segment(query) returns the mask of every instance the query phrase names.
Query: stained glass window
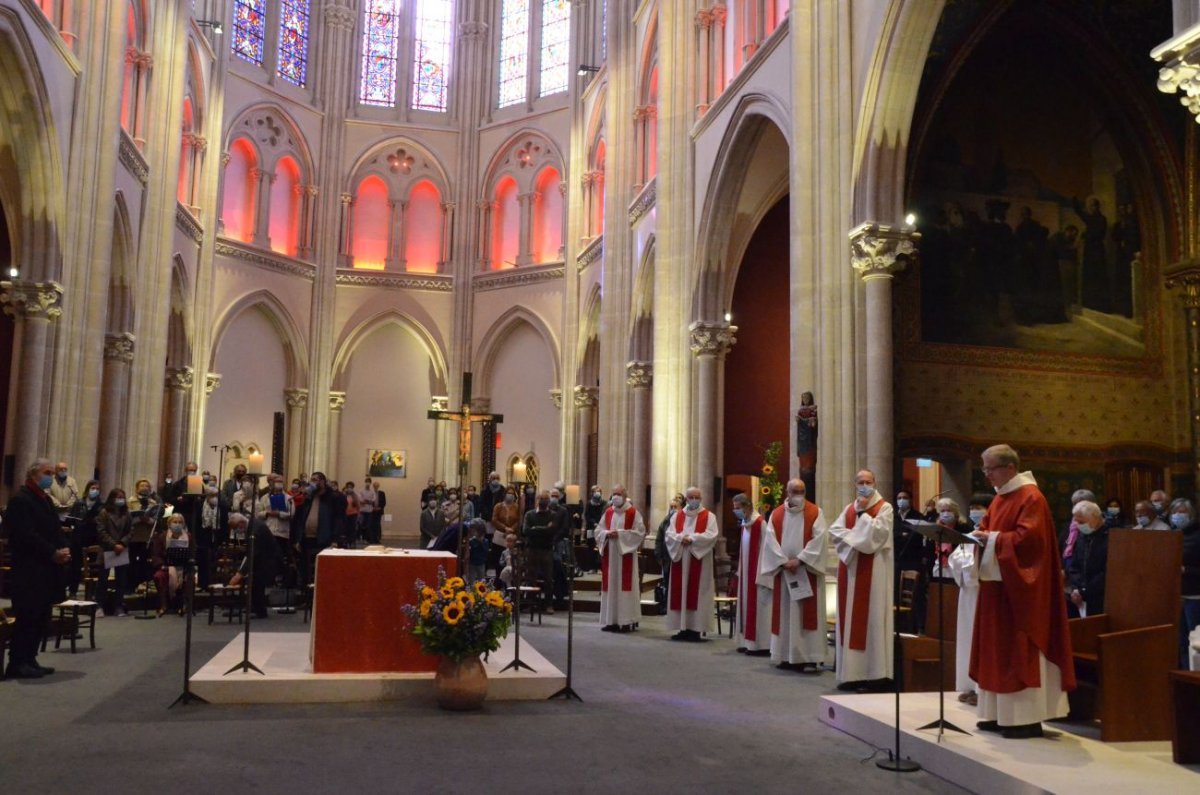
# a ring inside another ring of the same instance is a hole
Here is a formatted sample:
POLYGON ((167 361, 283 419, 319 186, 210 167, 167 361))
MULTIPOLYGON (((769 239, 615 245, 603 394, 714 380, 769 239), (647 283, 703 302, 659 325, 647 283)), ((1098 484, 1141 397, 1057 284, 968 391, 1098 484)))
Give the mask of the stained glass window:
POLYGON ((365 0, 361 78, 359 99, 364 105, 395 106, 396 68, 398 46, 398 30, 400 18, 400 0, 365 0))
POLYGON ((606 63, 607 55, 607 0, 602 0, 600 25, 601 61, 606 63))
POLYGON ((543 0, 542 11, 541 46, 542 51, 540 81, 540 96, 545 96, 567 90, 570 71, 569 66, 570 14, 571 5, 570 0, 543 0))
POLYGON ((416 109, 443 111, 447 110, 447 84, 450 65, 453 22, 453 0, 418 0, 416 8, 416 29, 417 36, 414 48, 412 107, 416 109))
POLYGON ((282 0, 279 35, 278 75, 296 85, 303 87, 306 83, 307 54, 309 39, 309 0, 282 0))
POLYGON ((232 46, 234 54, 257 65, 262 65, 265 33, 265 8, 266 0, 235 0, 234 9, 232 46))
POLYGON ((524 101, 526 97, 526 81, 528 58, 529 18, 529 0, 504 0, 502 10, 500 49, 499 90, 498 107, 504 107, 524 101))

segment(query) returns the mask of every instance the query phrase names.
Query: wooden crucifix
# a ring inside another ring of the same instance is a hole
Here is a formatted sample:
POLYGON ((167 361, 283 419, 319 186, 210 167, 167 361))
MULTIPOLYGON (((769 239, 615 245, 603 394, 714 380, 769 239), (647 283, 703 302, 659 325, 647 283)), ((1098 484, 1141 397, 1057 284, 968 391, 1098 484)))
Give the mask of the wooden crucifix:
MULTIPOLYGON (((472 423, 503 423, 503 415, 484 412, 474 412, 471 407, 472 393, 472 375, 469 371, 462 374, 461 407, 459 411, 445 410, 428 410, 427 417, 432 420, 455 422, 458 426, 458 492, 461 506, 466 503, 464 485, 464 480, 468 476, 471 450, 472 423)), ((461 577, 465 570, 464 566, 467 534, 460 520, 458 551, 458 573, 461 577)))

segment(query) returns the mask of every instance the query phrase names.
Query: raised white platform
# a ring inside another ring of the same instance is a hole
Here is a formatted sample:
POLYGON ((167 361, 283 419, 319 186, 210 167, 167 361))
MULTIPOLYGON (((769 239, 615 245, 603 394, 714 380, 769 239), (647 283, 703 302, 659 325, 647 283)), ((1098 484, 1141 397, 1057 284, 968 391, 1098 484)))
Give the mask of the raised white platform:
MULTIPOLYGON (((958 703, 956 694, 947 693, 946 720, 972 733, 968 736, 948 731, 938 743, 936 730, 916 731, 918 727, 938 719, 937 693, 905 693, 901 695, 901 757, 915 760, 931 773, 974 792, 987 793, 1173 793, 1200 792, 1200 766, 1174 765, 1169 742, 1105 743, 1072 732, 1069 724, 1044 722, 1045 738, 1026 740, 1006 740, 997 734, 977 731, 975 709, 958 703)), ((820 704, 820 720, 875 747, 894 748, 895 696, 890 694, 824 696, 820 704)))
MULTIPOLYGON (((246 672, 224 673, 242 661, 244 640, 240 634, 191 677, 191 691, 212 703, 314 703, 410 700, 433 700, 433 673, 313 674, 309 660, 309 634, 302 632, 260 632, 251 634, 250 660, 265 673, 246 672)), ((565 685, 565 675, 543 657, 523 637, 520 658, 536 670, 500 671, 512 660, 514 639, 511 634, 485 664, 489 680, 488 701, 544 700, 565 685)))

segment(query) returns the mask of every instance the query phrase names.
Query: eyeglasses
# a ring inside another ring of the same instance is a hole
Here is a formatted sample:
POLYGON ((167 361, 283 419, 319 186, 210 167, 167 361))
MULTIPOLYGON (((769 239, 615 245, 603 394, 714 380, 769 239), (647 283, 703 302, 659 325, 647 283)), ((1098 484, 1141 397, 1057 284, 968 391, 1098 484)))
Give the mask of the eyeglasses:
POLYGON ((1007 468, 1012 464, 1004 464, 1006 465, 983 466, 981 469, 982 473, 986 475, 993 471, 1007 468))

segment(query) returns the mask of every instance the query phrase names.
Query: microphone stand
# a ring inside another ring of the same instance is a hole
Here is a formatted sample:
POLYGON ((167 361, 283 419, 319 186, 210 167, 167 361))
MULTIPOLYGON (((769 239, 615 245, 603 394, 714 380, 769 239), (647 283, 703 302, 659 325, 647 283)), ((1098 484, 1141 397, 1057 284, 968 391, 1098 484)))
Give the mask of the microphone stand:
POLYGON ((573 688, 572 683, 573 643, 574 595, 575 587, 576 565, 574 529, 570 527, 568 537, 569 542, 568 575, 568 617, 566 678, 564 687, 548 697, 548 701, 559 698, 568 700, 573 699, 582 702, 583 700, 573 688))
POLYGON ((893 675, 895 706, 894 737, 894 749, 888 749, 888 758, 876 760, 877 767, 882 769, 900 773, 916 772, 922 769, 921 765, 911 759, 902 759, 900 753, 900 673, 896 668, 901 659, 900 631, 894 616, 899 607, 900 579, 894 576, 893 601, 893 675))
POLYGON ((194 553, 190 548, 184 572, 185 582, 185 600, 186 618, 184 667, 183 672, 183 692, 169 705, 168 709, 180 704, 187 705, 193 702, 202 703, 208 703, 205 699, 195 694, 190 691, 190 660, 193 614, 193 606, 195 583, 195 572, 196 562, 194 553))
MULTIPOLYGON (((931 536, 935 539, 935 553, 939 568, 938 588, 939 604, 939 682, 938 686, 939 698, 939 718, 925 725, 918 727, 918 731, 937 728, 939 744, 947 729, 964 734, 970 733, 945 720, 944 706, 945 700, 944 674, 945 662, 945 629, 944 603, 945 567, 942 563, 941 550, 942 543, 955 540, 949 533, 950 529, 937 525, 931 536)), ((957 535, 957 531, 950 531, 957 535)))
POLYGON ((265 675, 263 671, 252 663, 249 658, 252 610, 252 597, 255 574, 254 570, 255 566, 256 536, 254 515, 256 511, 258 474, 247 474, 253 478, 254 484, 251 499, 251 515, 248 522, 247 531, 248 538, 247 573, 242 586, 245 590, 244 621, 244 651, 243 660, 224 673, 225 676, 239 670, 246 673, 252 670, 261 675, 265 675))
POLYGON ((519 570, 514 565, 514 573, 517 584, 515 590, 516 594, 514 602, 515 614, 515 636, 514 657, 511 662, 501 669, 501 673, 510 669, 519 670, 523 668, 532 672, 537 672, 532 667, 520 659, 520 635, 522 592, 525 565, 524 556, 524 550, 521 550, 521 565, 519 570))

